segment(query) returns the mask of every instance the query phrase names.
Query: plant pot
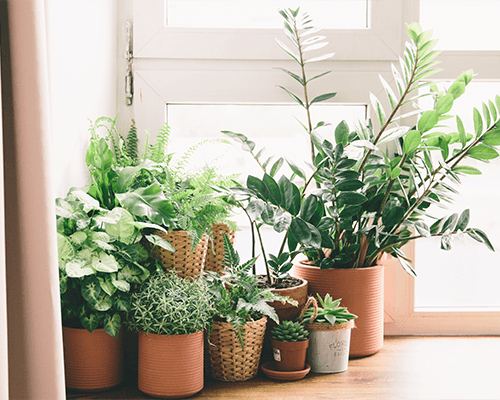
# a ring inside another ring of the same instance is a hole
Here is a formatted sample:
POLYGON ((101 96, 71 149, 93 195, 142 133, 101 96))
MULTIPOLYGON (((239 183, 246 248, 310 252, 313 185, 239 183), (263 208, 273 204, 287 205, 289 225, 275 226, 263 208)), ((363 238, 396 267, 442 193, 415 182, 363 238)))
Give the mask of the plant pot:
POLYGON ((66 387, 73 390, 89 392, 105 391, 121 383, 124 377, 123 368, 123 348, 122 344, 123 330, 114 338, 102 329, 97 329, 92 332, 83 329, 63 327, 64 362, 65 366, 65 375, 66 387))
POLYGON ((297 307, 287 303, 283 304, 279 301, 271 302, 268 304, 274 308, 280 320, 294 320, 298 318, 303 307, 306 302, 307 298, 308 290, 308 281, 302 278, 302 283, 298 286, 296 286, 289 288, 272 289, 272 292, 279 295, 288 297, 298 302, 297 307))
POLYGON ((291 342, 287 342, 271 339, 271 345, 273 349, 273 353, 276 369, 279 371, 299 371, 304 370, 306 359, 307 348, 308 348, 310 339, 303 341, 291 342))
POLYGON ((210 358, 210 366, 213 378, 224 381, 244 381, 252 378, 256 376, 258 372, 264 337, 266 327, 267 317, 263 317, 257 321, 247 322, 244 327, 244 347, 242 348, 237 338, 232 324, 224 322, 214 321, 213 327, 210 336, 209 350, 210 358))
POLYGON ((150 333, 139 332, 138 384, 139 390, 153 397, 164 398, 182 398, 191 396, 202 390, 204 385, 203 368, 203 330, 189 335, 175 335, 169 336, 150 333))
POLYGON ((371 355, 379 351, 383 347, 384 324, 384 269, 381 264, 373 267, 353 269, 329 269, 323 270, 317 267, 300 264, 293 266, 292 275, 309 281, 308 292, 315 297, 318 292, 323 298, 327 292, 334 298, 341 298, 343 306, 348 307, 350 312, 357 315, 356 326, 351 335, 350 357, 361 357, 371 355))
POLYGON ((223 262, 224 253, 223 238, 222 234, 225 233, 227 234, 232 244, 234 244, 235 236, 235 232, 230 230, 230 229, 226 224, 222 223, 214 223, 211 228, 212 238, 208 238, 208 244, 206 260, 204 269, 208 271, 213 271, 219 273, 223 270, 222 262, 223 262))
POLYGON ((350 322, 331 325, 332 324, 305 324, 310 333, 310 345, 307 351, 307 362, 311 367, 311 372, 322 373, 339 373, 347 370, 348 366, 351 329, 355 324, 351 320, 350 322))
POLYGON ((158 246, 154 247, 153 254, 162 264, 166 270, 173 269, 177 271, 178 275, 182 277, 198 277, 203 270, 207 252, 208 236, 204 235, 193 251, 191 251, 191 239, 189 235, 186 231, 169 231, 167 235, 161 231, 155 231, 155 234, 169 241, 176 250, 175 254, 158 246))

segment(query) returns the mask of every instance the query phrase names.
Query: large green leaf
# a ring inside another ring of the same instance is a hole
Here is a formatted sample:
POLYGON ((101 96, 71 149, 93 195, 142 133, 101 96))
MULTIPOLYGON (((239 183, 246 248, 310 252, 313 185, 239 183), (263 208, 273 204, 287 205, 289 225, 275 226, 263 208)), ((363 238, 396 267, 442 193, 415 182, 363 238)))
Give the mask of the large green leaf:
POLYGON ((72 244, 71 243, 68 238, 63 235, 59 233, 57 233, 57 240, 58 254, 59 260, 67 261, 73 259, 75 255, 75 251, 72 244))
POLYGON ((88 316, 84 316, 80 318, 80 321, 84 329, 86 329, 90 332, 91 332, 96 329, 97 329, 100 321, 99 317, 94 313, 93 313, 88 316))
POLYGON ((321 234, 317 228, 303 220, 299 217, 297 217, 292 220, 290 227, 291 232, 295 239, 300 243, 317 248, 321 247, 322 239, 321 234))
POLYGON ((73 259, 65 264, 65 270, 67 275, 72 278, 78 278, 95 274, 96 272, 86 260, 83 260, 78 257, 73 259))
POLYGON ((368 199, 363 194, 356 192, 342 192, 338 195, 337 199, 340 203, 348 205, 356 205, 364 203, 368 199))
POLYGON ((489 160, 497 158, 499 156, 498 151, 494 149, 485 145, 479 144, 469 150, 468 155, 472 158, 480 160, 489 160))
POLYGON ((117 239, 121 242, 126 244, 130 244, 135 238, 137 234, 133 216, 125 209, 120 207, 115 207, 109 214, 116 214, 120 217, 116 223, 105 223, 105 231, 109 234, 117 239))
POLYGON ((258 178, 251 175, 250 174, 247 178, 247 188, 255 192, 258 196, 260 198, 265 201, 269 201, 269 195, 268 190, 265 184, 258 178))
POLYGON ((156 246, 158 246, 168 251, 174 252, 176 251, 169 241, 158 235, 154 234, 149 234, 151 235, 145 235, 145 238, 151 243, 156 246))
POLYGON ((314 195, 309 195, 309 196, 305 198, 304 202, 302 204, 300 214, 299 214, 301 219, 305 221, 310 221, 310 220, 316 212, 318 205, 318 200, 316 196, 314 195))
POLYGON ((421 143, 422 139, 421 134, 418 130, 410 130, 406 136, 404 137, 403 148, 403 153, 408 154, 414 151, 418 148, 421 143))
POLYGON ((108 273, 117 272, 120 268, 120 267, 114 256, 108 254, 101 250, 97 255, 92 257, 92 266, 96 271, 108 273))
POLYGON ((428 110, 422 114, 418 122, 418 130, 422 133, 424 133, 435 127, 439 120, 438 118, 438 114, 436 111, 432 110, 428 110))
POLYGON ((119 314, 117 313, 112 314, 114 315, 108 314, 106 314, 104 321, 104 329, 107 333, 116 338, 118 335, 120 331, 121 325, 121 318, 119 314))
POLYGON ((280 189, 277 183, 270 175, 266 174, 264 174, 263 179, 262 181, 266 188, 268 193, 269 201, 273 204, 277 206, 279 206, 281 202, 281 194, 280 189))
POLYGON ((101 287, 99 282, 96 277, 89 277, 84 279, 81 286, 81 293, 84 299, 91 304, 93 304, 99 300, 101 293, 101 287))

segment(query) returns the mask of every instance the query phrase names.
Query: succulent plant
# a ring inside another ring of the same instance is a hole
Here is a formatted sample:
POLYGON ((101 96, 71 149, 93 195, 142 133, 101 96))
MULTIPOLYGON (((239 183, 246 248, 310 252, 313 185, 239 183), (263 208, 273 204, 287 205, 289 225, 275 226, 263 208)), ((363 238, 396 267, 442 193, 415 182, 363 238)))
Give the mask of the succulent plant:
MULTIPOLYGON (((326 294, 323 300, 319 294, 317 296, 321 307, 314 306, 315 307, 310 307, 303 313, 302 318, 303 323, 328 323, 332 325, 336 323, 344 323, 356 318, 357 316, 348 312, 346 307, 340 307, 341 299, 333 300, 330 294, 326 294), (314 317, 315 312, 317 315, 314 317)), ((312 296, 310 299, 315 300, 312 296)))
POLYGON ((301 323, 294 321, 288 321, 284 320, 286 321, 281 321, 281 323, 273 329, 272 335, 272 339, 280 341, 289 342, 306 341, 309 337, 309 332, 301 323))

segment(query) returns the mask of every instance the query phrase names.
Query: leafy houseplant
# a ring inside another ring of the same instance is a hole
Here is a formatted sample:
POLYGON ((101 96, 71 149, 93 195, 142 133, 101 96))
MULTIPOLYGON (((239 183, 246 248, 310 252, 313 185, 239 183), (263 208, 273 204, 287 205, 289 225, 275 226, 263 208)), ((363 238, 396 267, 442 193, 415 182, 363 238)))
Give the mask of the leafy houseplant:
POLYGON ((275 294, 268 289, 258 287, 256 277, 249 272, 255 262, 255 258, 241 264, 239 256, 226 234, 223 234, 225 251, 223 264, 225 268, 222 275, 212 271, 205 271, 205 277, 209 284, 215 303, 214 325, 209 334, 209 349, 213 376, 217 379, 233 381, 246 380, 257 375, 266 325, 267 316, 278 323, 279 319, 275 311, 268 303, 273 301, 294 302, 290 299, 275 294), (232 353, 232 357, 228 358, 227 353, 232 353))
POLYGON ((131 296, 131 308, 128 316, 129 326, 139 332, 139 389, 147 394, 157 397, 188 397, 200 391, 203 387, 203 331, 209 324, 213 315, 213 303, 204 281, 180 277, 173 271, 158 270, 135 290, 131 296))

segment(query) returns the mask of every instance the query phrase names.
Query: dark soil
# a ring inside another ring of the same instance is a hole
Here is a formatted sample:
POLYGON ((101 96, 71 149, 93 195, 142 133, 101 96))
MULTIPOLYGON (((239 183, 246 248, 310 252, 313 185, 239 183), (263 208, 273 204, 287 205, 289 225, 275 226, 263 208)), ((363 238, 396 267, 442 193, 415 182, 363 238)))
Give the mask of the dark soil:
POLYGON ((299 278, 291 277, 291 276, 277 280, 275 281, 275 285, 271 286, 268 282, 267 275, 258 275, 258 288, 268 288, 279 289, 290 288, 298 286, 302 284, 303 280, 299 278))

